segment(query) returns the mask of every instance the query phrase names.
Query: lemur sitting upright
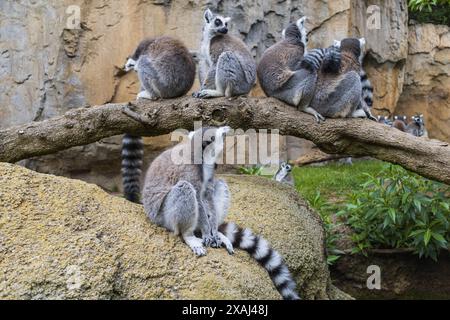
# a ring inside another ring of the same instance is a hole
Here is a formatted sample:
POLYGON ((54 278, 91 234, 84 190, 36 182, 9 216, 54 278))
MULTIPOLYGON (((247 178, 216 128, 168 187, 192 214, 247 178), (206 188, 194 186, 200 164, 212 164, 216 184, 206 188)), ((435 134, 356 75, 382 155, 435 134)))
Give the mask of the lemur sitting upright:
MULTIPOLYGON (((141 42, 133 54, 127 61, 125 67, 125 71, 136 70, 139 78, 141 87, 140 92, 137 97, 139 99, 158 99, 173 98, 184 95, 189 91, 193 84, 195 79, 195 63, 190 53, 183 43, 166 35, 161 37, 145 39, 141 42)), ((142 137, 133 135, 127 134, 123 137, 122 156, 122 174, 126 200, 127 199, 134 202, 139 202, 140 177, 143 154, 143 148, 142 137)))
POLYGON ((341 41, 335 41, 334 47, 339 49, 339 59, 330 57, 325 59, 319 72, 314 96, 311 102, 310 107, 314 109, 323 116, 333 118, 357 117, 368 118, 376 120, 370 113, 370 106, 366 103, 371 100, 371 86, 362 68, 363 48, 365 44, 364 38, 358 39, 352 38, 348 38, 341 41), (331 72, 329 66, 331 66, 338 72, 331 72), (363 84, 365 88, 363 92, 363 84), (337 66, 332 66, 337 63, 337 66))
POLYGON ((319 121, 325 119, 316 111, 308 106, 314 94, 315 87, 317 76, 317 71, 320 67, 326 51, 322 49, 315 49, 306 54, 307 36, 307 31, 305 25, 306 17, 302 17, 294 23, 292 23, 283 31, 281 40, 266 50, 263 55, 258 66, 257 73, 260 85, 267 96, 276 98, 303 111, 312 115, 319 121))
POLYGON ((208 8, 204 14, 204 18, 203 35, 201 43, 199 67, 199 78, 201 85, 201 90, 192 95, 197 98, 230 97, 248 94, 255 83, 256 79, 256 64, 249 50, 243 41, 236 37, 228 34, 228 23, 231 18, 213 14, 208 8))
POLYGON ((294 180, 292 176, 292 166, 286 162, 282 162, 279 167, 279 168, 275 174, 272 179, 278 182, 294 186, 294 180))
POLYGON ((234 252, 232 247, 237 247, 246 251, 267 270, 275 286, 284 299, 299 299, 295 289, 296 285, 287 267, 279 253, 272 249, 266 240, 247 229, 241 229, 233 223, 223 223, 229 209, 230 193, 226 181, 215 178, 215 165, 217 160, 223 153, 225 134, 231 129, 227 127, 219 128, 201 128, 190 135, 188 139, 159 155, 152 163, 147 171, 143 193, 143 199, 144 209, 151 221, 182 237, 187 245, 191 248, 195 255, 200 256, 207 254, 205 246, 214 247, 225 246, 230 254, 234 252), (172 157, 186 151, 190 152, 190 160, 197 154, 202 154, 201 164, 187 163, 175 163, 172 157), (202 236, 197 238, 196 233, 202 236))

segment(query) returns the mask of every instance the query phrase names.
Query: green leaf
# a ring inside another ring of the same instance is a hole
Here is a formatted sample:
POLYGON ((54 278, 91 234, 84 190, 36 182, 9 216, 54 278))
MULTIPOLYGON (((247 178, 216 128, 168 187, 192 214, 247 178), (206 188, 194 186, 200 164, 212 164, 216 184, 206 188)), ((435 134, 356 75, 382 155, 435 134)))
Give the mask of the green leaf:
POLYGON ((427 246, 431 238, 431 234, 432 234, 430 229, 427 229, 424 235, 424 242, 425 246, 427 246))
POLYGON ((395 223, 396 219, 396 214, 395 209, 391 208, 389 208, 388 213, 392 221, 395 223))
POLYGON ((435 233, 433 231, 432 236, 436 241, 446 243, 446 241, 444 237, 441 234, 435 233))
POLYGON ((416 208, 420 213, 421 210, 421 204, 419 200, 418 199, 414 199, 414 201, 413 201, 416 208))

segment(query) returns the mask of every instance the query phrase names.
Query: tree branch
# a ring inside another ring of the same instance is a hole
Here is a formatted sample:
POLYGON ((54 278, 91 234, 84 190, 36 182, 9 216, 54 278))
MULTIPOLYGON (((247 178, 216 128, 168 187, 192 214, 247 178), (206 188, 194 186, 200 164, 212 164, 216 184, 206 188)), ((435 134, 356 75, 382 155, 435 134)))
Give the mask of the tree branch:
POLYGON ((384 125, 364 119, 329 119, 319 124, 310 116, 271 98, 239 98, 232 100, 224 99, 201 100, 188 97, 169 100, 138 102, 123 104, 114 104, 73 110, 62 116, 42 121, 0 130, 0 161, 13 162, 23 159, 57 152, 74 146, 85 145, 110 136, 126 133, 149 136, 155 136, 169 133, 178 128, 193 129, 193 122, 202 120, 204 125, 228 125, 236 129, 279 129, 281 134, 305 138, 315 143, 322 151, 332 154, 338 153, 356 156, 370 156, 393 163, 399 164, 426 177, 450 184, 450 147, 444 142, 415 137, 384 125))

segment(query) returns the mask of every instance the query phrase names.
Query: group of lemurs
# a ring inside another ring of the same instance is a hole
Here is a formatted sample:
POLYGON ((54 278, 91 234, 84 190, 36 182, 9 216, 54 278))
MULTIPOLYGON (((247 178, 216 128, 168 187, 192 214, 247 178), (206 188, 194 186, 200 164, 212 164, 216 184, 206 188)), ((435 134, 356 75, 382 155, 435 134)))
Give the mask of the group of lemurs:
POLYGON ((383 116, 378 116, 378 122, 385 124, 389 126, 418 137, 428 137, 428 133, 425 127, 425 123, 423 114, 417 114, 413 116, 412 115, 409 121, 407 116, 403 115, 404 116, 394 116, 392 120, 387 117, 383 116))
MULTIPOLYGON (((280 100, 300 110, 313 115, 318 123, 328 118, 362 117, 376 120, 370 112, 373 89, 362 67, 364 39, 349 38, 334 42, 330 47, 307 50, 307 33, 304 17, 291 24, 283 31, 281 40, 265 51, 258 65, 242 40, 228 33, 229 18, 214 14, 209 9, 204 12, 204 21, 199 59, 199 76, 201 88, 192 95, 197 98, 232 97, 248 94, 255 84, 257 78, 266 95, 280 100)), ((247 229, 241 229, 233 223, 224 223, 230 203, 230 193, 226 182, 215 177, 215 161, 223 151, 224 138, 230 127, 207 127, 195 131, 184 141, 159 155, 151 164, 147 171, 141 199, 140 192, 140 181, 143 152, 141 137, 126 134, 123 139, 122 159, 122 171, 125 197, 130 201, 143 203, 145 211, 151 221, 180 236, 197 256, 205 255, 207 247, 225 247, 231 255, 235 247, 245 250, 267 270, 275 286, 284 299, 298 299, 295 282, 281 256, 269 246, 266 240, 247 229), (190 143, 192 152, 201 145, 202 164, 174 164, 171 160, 171 152, 177 152, 186 145, 190 143), (200 144, 193 143, 199 140, 200 144)), ((171 37, 163 36, 142 41, 126 63, 125 70, 136 70, 141 86, 138 99, 162 99, 179 97, 186 94, 194 83, 196 64, 191 54, 182 42, 171 37)), ((292 167, 284 162, 273 179, 284 183, 291 172, 292 167)))

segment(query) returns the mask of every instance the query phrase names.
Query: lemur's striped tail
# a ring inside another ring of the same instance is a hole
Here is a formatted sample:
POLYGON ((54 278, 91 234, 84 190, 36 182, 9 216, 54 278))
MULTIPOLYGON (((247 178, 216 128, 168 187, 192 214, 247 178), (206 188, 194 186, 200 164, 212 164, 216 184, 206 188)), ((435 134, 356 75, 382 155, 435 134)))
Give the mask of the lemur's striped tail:
POLYGON ((134 136, 129 134, 125 134, 122 141, 122 176, 124 192, 124 195, 126 199, 133 202, 138 203, 140 202, 140 180, 142 163, 143 155, 143 145, 142 138, 138 136, 134 136))
POLYGON ((334 73, 334 74, 339 72, 341 65, 341 56, 340 49, 333 47, 329 47, 326 51, 324 59, 323 58, 322 68, 321 70, 325 73, 334 73))
POLYGON ((224 223, 219 226, 219 231, 225 235, 231 242, 235 248, 239 248, 249 253, 261 266, 265 268, 278 291, 285 300, 295 300, 300 299, 296 291, 296 284, 291 275, 285 263, 279 253, 270 247, 267 241, 263 238, 257 235, 255 235, 248 229, 239 228, 235 223, 229 222, 231 223, 224 223))
POLYGON ((360 74, 360 76, 362 88, 362 97, 368 107, 372 107, 373 103, 373 87, 365 71, 361 69, 360 74))
POLYGON ((306 69, 312 72, 317 72, 321 66, 323 60, 325 55, 325 49, 313 49, 309 51, 308 51, 306 55, 303 58, 300 64, 300 68, 306 69))

